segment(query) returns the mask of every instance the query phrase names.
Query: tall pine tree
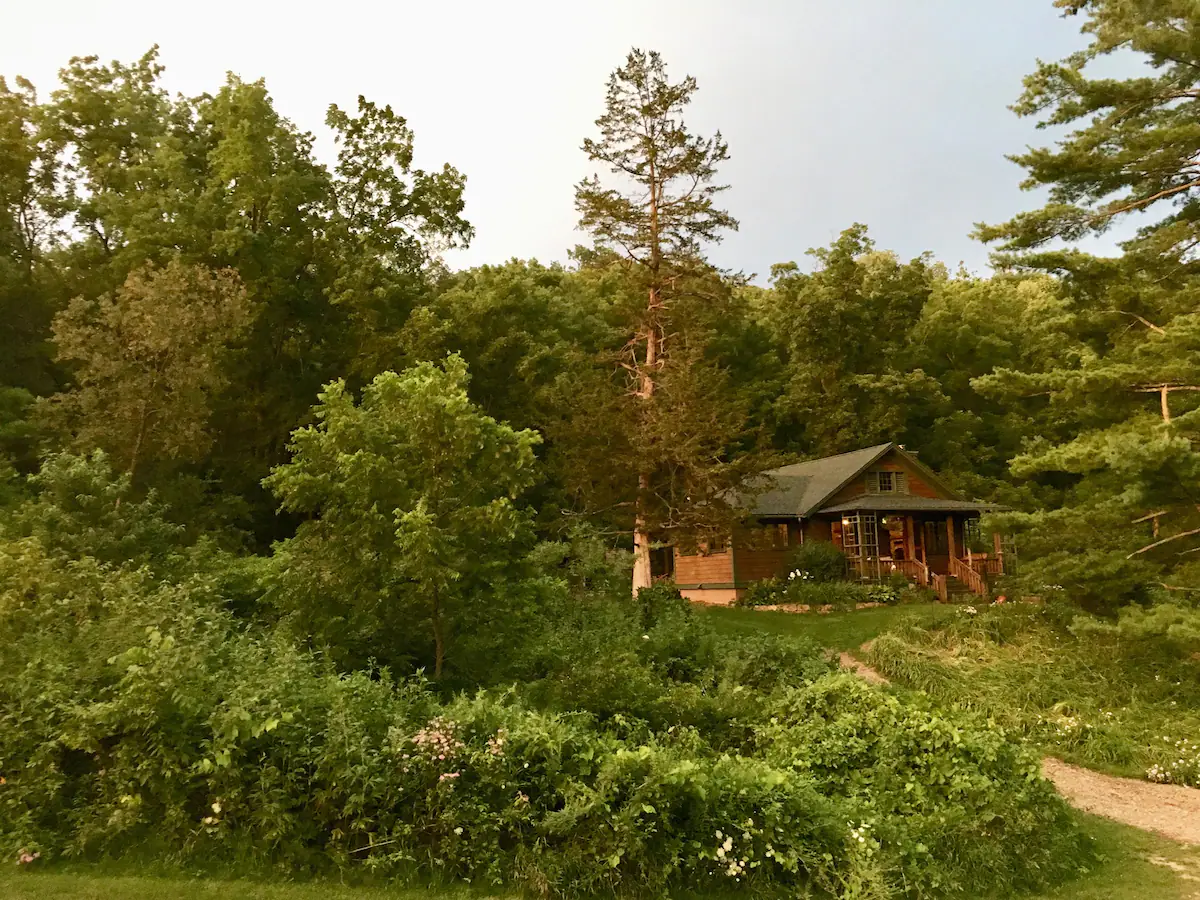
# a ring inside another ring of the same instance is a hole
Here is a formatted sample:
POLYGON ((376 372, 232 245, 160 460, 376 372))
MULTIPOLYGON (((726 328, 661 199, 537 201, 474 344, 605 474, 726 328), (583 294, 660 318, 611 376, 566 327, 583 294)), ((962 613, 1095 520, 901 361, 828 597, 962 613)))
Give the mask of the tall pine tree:
POLYGON ((610 178, 593 175, 576 186, 576 202, 581 228, 590 232, 599 251, 619 257, 644 300, 630 311, 620 366, 628 375, 628 399, 634 404, 628 425, 636 434, 629 443, 631 478, 637 485, 633 501, 634 593, 651 583, 651 549, 654 535, 693 530, 700 522, 695 512, 714 513, 720 509, 720 496, 738 479, 724 451, 741 426, 737 416, 725 416, 711 404, 721 404, 721 372, 706 352, 703 322, 707 298, 719 303, 729 287, 703 258, 702 245, 720 240, 723 231, 737 228, 737 221, 715 203, 725 186, 715 183, 718 165, 728 158, 728 148, 719 132, 708 138, 692 134, 681 118, 698 86, 691 76, 672 84, 660 54, 634 49, 609 79, 605 113, 596 121, 600 139, 585 139, 582 148, 591 161, 608 166, 610 178))

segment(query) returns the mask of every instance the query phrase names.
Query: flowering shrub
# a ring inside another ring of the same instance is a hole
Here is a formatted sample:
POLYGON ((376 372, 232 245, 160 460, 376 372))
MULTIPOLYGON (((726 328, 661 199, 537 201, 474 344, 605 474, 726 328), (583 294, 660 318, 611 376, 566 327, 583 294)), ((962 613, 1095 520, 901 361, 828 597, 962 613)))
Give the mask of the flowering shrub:
POLYGON ((842 610, 852 610, 859 604, 874 602, 893 602, 896 596, 888 585, 870 585, 847 582, 823 582, 798 577, 785 579, 769 579, 753 583, 739 600, 739 605, 750 607, 770 605, 804 605, 814 609, 825 607, 842 610))
POLYGON ((540 632, 580 670, 577 679, 549 666, 529 682, 449 697, 416 678, 397 681, 383 670, 339 674, 285 636, 240 622, 223 610, 211 582, 158 583, 145 571, 114 570, 86 558, 65 566, 27 538, 0 547, 0 850, 16 861, 157 851, 181 860, 251 861, 308 871, 329 865, 524 886, 545 894, 658 893, 725 886, 776 894, 862 891, 895 871, 924 893, 1050 880, 1075 866, 1084 856, 1057 799, 1032 780, 1027 760, 999 734, 874 691, 830 670, 816 652, 767 640, 718 641, 670 598, 612 628, 540 632))

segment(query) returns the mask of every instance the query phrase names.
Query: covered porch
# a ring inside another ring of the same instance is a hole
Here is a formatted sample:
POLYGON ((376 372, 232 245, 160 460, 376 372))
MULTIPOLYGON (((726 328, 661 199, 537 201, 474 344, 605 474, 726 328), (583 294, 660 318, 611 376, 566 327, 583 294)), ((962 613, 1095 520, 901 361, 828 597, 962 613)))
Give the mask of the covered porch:
POLYGON ((817 515, 828 520, 833 542, 845 552, 852 571, 864 579, 878 580, 899 572, 914 582, 933 589, 943 601, 956 592, 987 597, 989 580, 1005 572, 1005 557, 1012 554, 998 533, 985 540, 979 529, 980 515, 1000 507, 975 502, 904 495, 891 496, 868 495, 820 510, 817 515))

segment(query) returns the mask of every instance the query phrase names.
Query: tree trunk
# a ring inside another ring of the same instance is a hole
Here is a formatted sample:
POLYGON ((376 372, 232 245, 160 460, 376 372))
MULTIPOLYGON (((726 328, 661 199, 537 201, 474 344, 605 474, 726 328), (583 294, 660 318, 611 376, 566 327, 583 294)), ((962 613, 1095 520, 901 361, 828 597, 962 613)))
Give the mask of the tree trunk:
MULTIPOLYGON (((651 485, 650 474, 644 470, 638 475, 638 495, 635 506, 634 541, 634 563, 632 585, 632 593, 635 599, 641 589, 652 584, 651 561, 651 541, 645 509, 651 485)), ((652 402, 656 386, 653 373, 659 358, 659 338, 656 308, 658 301, 658 290, 651 287, 649 294, 649 304, 646 333, 646 351, 643 366, 639 372, 638 399, 644 403, 652 402)))
POLYGON ((432 596, 432 622, 435 644, 435 658, 434 679, 439 681, 442 676, 445 652, 445 643, 439 596, 435 587, 432 596))

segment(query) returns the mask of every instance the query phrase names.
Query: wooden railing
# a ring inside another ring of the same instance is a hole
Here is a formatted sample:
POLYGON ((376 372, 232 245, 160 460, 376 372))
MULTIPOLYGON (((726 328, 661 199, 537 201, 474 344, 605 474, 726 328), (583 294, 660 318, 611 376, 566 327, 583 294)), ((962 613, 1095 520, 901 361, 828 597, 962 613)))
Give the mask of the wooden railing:
POLYGON ((1003 559, 997 557, 980 555, 980 556, 971 557, 968 561, 969 566, 980 574, 986 576, 999 576, 1004 574, 1003 559))
POLYGON ((916 583, 927 587, 931 585, 930 572, 927 566, 919 560, 897 560, 892 563, 894 570, 901 573, 916 583))
POLYGON ((988 590, 986 583, 982 575, 973 568, 957 558, 950 557, 948 567, 948 574, 957 578, 965 585, 971 593, 981 596, 987 596, 988 590))
POLYGON ((942 603, 947 603, 949 595, 946 576, 934 573, 930 574, 930 585, 937 595, 942 603))

